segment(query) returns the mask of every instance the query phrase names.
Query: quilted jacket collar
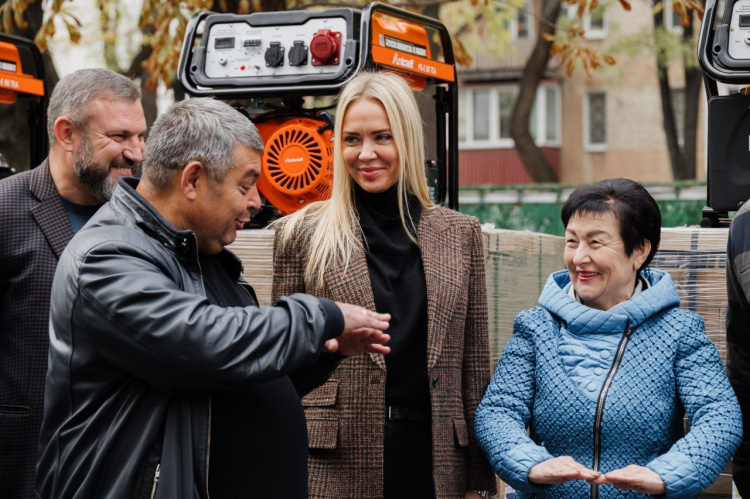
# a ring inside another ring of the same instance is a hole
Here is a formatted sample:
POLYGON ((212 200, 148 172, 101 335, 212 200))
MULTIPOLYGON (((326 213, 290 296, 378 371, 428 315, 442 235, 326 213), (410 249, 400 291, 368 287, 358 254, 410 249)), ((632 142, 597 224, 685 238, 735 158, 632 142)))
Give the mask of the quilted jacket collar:
POLYGON ((648 269, 641 272, 651 286, 630 300, 621 303, 607 311, 593 309, 579 303, 569 296, 570 280, 567 270, 559 271, 550 275, 540 296, 539 302, 542 307, 565 324, 567 329, 575 334, 598 333, 622 333, 625 327, 636 327, 649 318, 668 308, 679 306, 679 298, 670 275, 660 270, 648 269))

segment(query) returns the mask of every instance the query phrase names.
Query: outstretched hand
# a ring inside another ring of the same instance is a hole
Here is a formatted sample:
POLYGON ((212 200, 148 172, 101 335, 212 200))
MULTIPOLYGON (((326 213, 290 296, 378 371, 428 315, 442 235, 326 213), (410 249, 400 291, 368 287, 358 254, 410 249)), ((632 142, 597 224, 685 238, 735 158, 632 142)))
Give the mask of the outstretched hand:
POLYGON ((390 336, 382 332, 389 328, 390 314, 380 314, 358 306, 344 303, 336 302, 343 314, 345 323, 344 331, 339 337, 329 340, 325 344, 325 350, 329 352, 337 352, 348 356, 366 353, 375 353, 386 354, 390 352, 390 348, 383 345, 390 340, 390 336))
POLYGON ((561 484, 573 480, 582 479, 592 483, 601 478, 602 474, 589 469, 575 461, 572 457, 566 456, 551 458, 540 463, 531 468, 528 474, 528 478, 529 482, 539 484, 561 484))
POLYGON ((605 483, 609 483, 618 489, 629 489, 643 494, 656 495, 664 494, 666 490, 665 484, 659 475, 650 469, 642 466, 634 465, 630 465, 624 468, 612 471, 604 475, 605 483))

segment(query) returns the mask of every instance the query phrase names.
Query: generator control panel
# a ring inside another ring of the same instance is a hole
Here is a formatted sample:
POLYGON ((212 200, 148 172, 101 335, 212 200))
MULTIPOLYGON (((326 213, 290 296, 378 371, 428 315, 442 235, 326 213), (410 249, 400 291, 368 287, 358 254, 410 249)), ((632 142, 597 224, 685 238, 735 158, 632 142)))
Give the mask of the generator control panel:
POLYGON ((353 74, 358 68, 360 20, 359 13, 351 9, 337 8, 319 12, 271 12, 246 15, 222 14, 197 15, 192 21, 185 41, 195 48, 189 53, 183 52, 180 63, 180 73, 187 76, 188 88, 198 93, 202 87, 217 93, 230 93, 240 88, 265 94, 286 94, 289 88, 304 88, 304 92, 315 94, 314 88, 325 88, 328 84, 340 81, 353 74))
POLYGON ((746 60, 750 61, 750 0, 738 0, 733 6, 729 28, 728 53, 731 58, 737 60, 746 60))
POLYGON ((274 78, 285 75, 335 74, 343 63, 341 55, 346 50, 346 21, 342 18, 325 18, 323 19, 311 19, 301 25, 265 27, 254 27, 244 22, 213 24, 210 28, 205 60, 205 74, 207 78, 241 78, 250 76, 258 78, 274 78))
MULTIPOLYGON (((727 0, 722 20, 713 33, 711 24, 704 22, 701 31, 698 55, 701 66, 708 69, 709 75, 717 81, 725 77, 727 82, 731 80, 738 82, 746 77, 741 75, 726 73, 721 68, 733 71, 747 71, 750 67, 750 0, 727 0), (717 67, 717 71, 711 70, 710 65, 717 67)), ((712 0, 707 6, 706 13, 716 18, 716 0, 712 0)))

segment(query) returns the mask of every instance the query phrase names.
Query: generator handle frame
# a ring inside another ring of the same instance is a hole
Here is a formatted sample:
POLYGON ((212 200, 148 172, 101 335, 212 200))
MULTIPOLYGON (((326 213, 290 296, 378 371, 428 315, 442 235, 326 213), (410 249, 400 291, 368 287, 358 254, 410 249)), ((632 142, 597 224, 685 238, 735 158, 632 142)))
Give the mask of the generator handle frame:
MULTIPOLYGON (((189 95, 201 97, 219 97, 224 99, 239 98, 247 98, 249 94, 262 94, 267 96, 310 95, 329 95, 337 93, 348 81, 352 79, 363 65, 362 59, 356 60, 355 56, 358 50, 357 34, 354 29, 355 9, 341 7, 327 10, 327 14, 334 13, 346 18, 348 27, 346 52, 343 57, 352 62, 342 66, 337 72, 326 77, 330 83, 319 85, 299 85, 306 77, 287 77, 284 84, 268 85, 258 85, 250 91, 242 83, 227 79, 217 79, 216 84, 224 86, 208 88, 201 85, 201 76, 192 76, 191 64, 202 64, 204 55, 203 50, 207 40, 202 40, 201 45, 194 47, 199 25, 210 16, 217 21, 232 21, 243 15, 218 13, 209 11, 202 11, 195 14, 187 25, 178 67, 178 79, 189 95), (184 44, 194 48, 190 50, 185 50, 184 44)), ((253 14, 255 26, 275 25, 272 17, 275 12, 253 14)), ((299 11, 298 16, 292 20, 298 23, 317 16, 315 12, 299 11)), ((206 31, 211 25, 206 25, 203 30, 206 31)))
POLYGON ((34 72, 33 76, 43 82, 44 96, 23 94, 31 98, 28 109, 29 141, 30 150, 29 157, 29 168, 32 169, 41 164, 48 155, 49 144, 46 126, 46 118, 48 87, 44 62, 42 55, 38 47, 29 39, 5 33, 0 33, 0 40, 29 50, 34 67, 34 72))
MULTIPOLYGON (((724 69, 721 65, 722 60, 726 63, 727 56, 720 50, 713 50, 717 31, 721 30, 721 37, 727 37, 726 23, 714 30, 714 26, 717 13, 718 0, 707 0, 705 10, 698 41, 697 54, 702 73, 705 89, 708 101, 719 95, 717 82, 729 84, 750 85, 750 71, 743 73, 724 69), (720 63, 715 65, 714 51, 720 63)), ((728 226, 729 217, 728 212, 714 210, 709 187, 712 180, 711 168, 707 169, 707 205, 703 208, 700 226, 704 228, 714 228, 728 226)), ((734 0, 728 0, 725 9, 723 21, 730 22, 734 0)))
POLYGON ((363 45, 361 55, 361 60, 365 61, 369 59, 370 49, 372 42, 371 36, 372 32, 369 28, 372 16, 376 12, 382 12, 400 18, 407 20, 412 20, 436 30, 440 35, 445 63, 450 64, 454 69, 454 81, 455 79, 455 60, 450 37, 446 27, 437 20, 426 16, 398 9, 389 5, 377 2, 370 2, 362 9, 362 31, 368 33, 368 38, 363 45))
MULTIPOLYGON (((697 54, 700 65, 702 69, 708 98, 718 95, 717 82, 729 84, 750 85, 750 62, 748 62, 748 70, 744 72, 730 71, 722 68, 720 64, 715 64, 715 57, 721 59, 719 55, 714 55, 714 43, 716 39, 716 32, 725 31, 725 25, 720 26, 713 30, 717 13, 717 0, 707 0, 704 17, 699 35, 697 54)), ((725 10, 724 21, 728 22, 727 15, 731 15, 732 8, 735 2, 732 0, 728 0, 725 10)))
MULTIPOLYGON (((445 111, 449 109, 458 109, 458 93, 454 54, 450 35, 445 26, 437 20, 423 15, 401 10, 391 6, 377 2, 371 2, 363 8, 361 20, 362 25, 361 32, 368 34, 361 47, 360 61, 370 61, 370 51, 372 44, 370 24, 374 13, 381 12, 406 20, 412 20, 429 27, 433 29, 439 34, 445 62, 453 67, 453 81, 435 80, 448 85, 448 89, 445 95, 438 93, 436 106, 445 111)), ((458 195, 458 113, 445 112, 448 116, 448 155, 447 160, 441 152, 446 150, 442 147, 444 134, 439 133, 438 142, 438 153, 441 157, 438 161, 439 172, 447 170, 447 182, 448 208, 455 210, 459 210, 458 195)), ((441 204, 445 201, 445 192, 438 192, 438 200, 441 204)))
MULTIPOLYGON (((359 47, 354 47, 355 52, 359 50, 359 58, 353 62, 353 71, 343 75, 339 80, 327 85, 307 86, 260 88, 253 89, 253 93, 261 91, 268 95, 330 95, 338 93, 360 70, 365 68, 371 57, 372 34, 369 30, 373 13, 381 12, 402 19, 415 21, 434 30, 439 34, 444 62, 452 67, 452 81, 436 78, 427 78, 441 85, 447 85, 447 89, 435 105, 448 116, 447 143, 447 159, 445 148, 438 146, 438 168, 444 172, 443 184, 448 186, 438 191, 438 202, 443 203, 447 195, 448 207, 455 210, 459 209, 458 196, 458 113, 449 110, 457 110, 458 100, 458 87, 455 66, 455 58, 449 33, 444 25, 437 20, 418 14, 398 9, 382 3, 373 2, 366 5, 361 12, 360 21, 360 33, 368 33, 366 41, 359 37, 359 47)), ((178 78, 188 94, 195 96, 213 96, 222 99, 247 97, 247 90, 228 87, 222 88, 203 88, 189 77, 189 66, 195 59, 194 48, 198 27, 209 16, 217 14, 209 11, 201 11, 193 16, 188 23, 183 44, 193 48, 189 51, 183 47, 178 65, 178 78)), ((356 33, 353 39, 357 43, 356 33)), ((445 144, 441 139, 440 144, 445 144)))
POLYGON ((183 40, 183 45, 178 63, 177 78, 180 83, 188 94, 193 95, 204 95, 200 89, 187 77, 186 67, 192 59, 192 54, 193 50, 186 50, 185 45, 194 46, 198 26, 207 17, 213 13, 209 11, 200 11, 192 16, 188 22, 185 32, 185 36, 183 40))

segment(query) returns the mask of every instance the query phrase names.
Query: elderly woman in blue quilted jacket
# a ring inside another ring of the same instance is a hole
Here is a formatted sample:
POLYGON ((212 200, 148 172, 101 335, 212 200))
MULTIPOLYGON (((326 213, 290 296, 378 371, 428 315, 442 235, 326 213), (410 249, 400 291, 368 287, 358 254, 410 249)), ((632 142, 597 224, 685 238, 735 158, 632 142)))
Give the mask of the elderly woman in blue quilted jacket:
POLYGON ((503 353, 494 377, 476 413, 476 436, 496 472, 524 498, 640 497, 663 494, 667 497, 694 497, 713 482, 729 461, 741 440, 741 412, 717 351, 705 333, 701 317, 679 307, 679 299, 669 274, 647 268, 659 245, 661 219, 658 205, 640 183, 618 178, 581 187, 574 191, 561 210, 566 240, 564 258, 567 269, 551 274, 539 299, 540 306, 520 313, 515 319, 513 335, 503 353), (691 428, 686 435, 683 428, 683 414, 687 415, 691 428))

